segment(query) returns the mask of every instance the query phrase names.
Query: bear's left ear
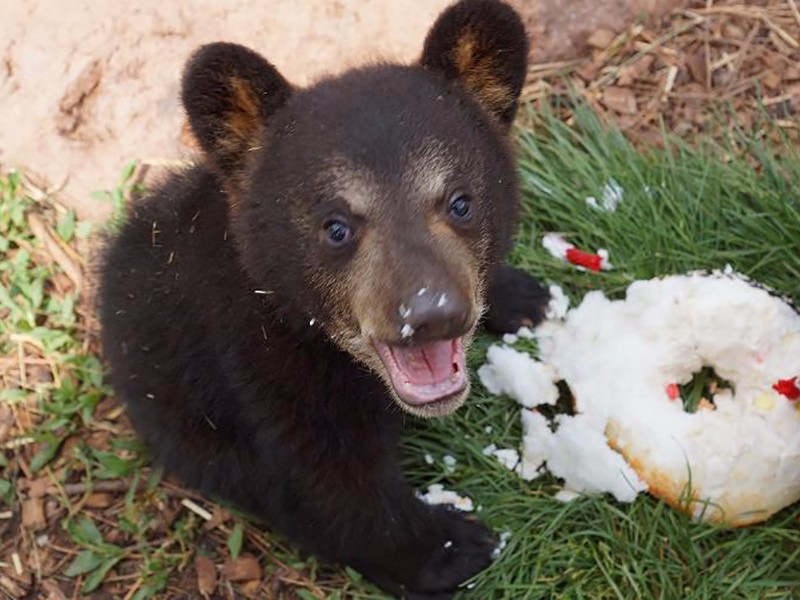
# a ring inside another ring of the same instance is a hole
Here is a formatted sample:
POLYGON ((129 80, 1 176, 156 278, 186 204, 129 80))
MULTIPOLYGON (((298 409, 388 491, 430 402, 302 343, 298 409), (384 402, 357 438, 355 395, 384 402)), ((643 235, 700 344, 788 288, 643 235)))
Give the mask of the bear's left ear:
POLYGON ((291 86, 271 64, 258 54, 240 45, 229 43, 213 43, 202 47, 191 57, 185 68, 182 83, 182 99, 192 131, 202 147, 222 174, 229 179, 245 166, 247 153, 260 143, 260 137, 268 118, 286 102, 293 91, 291 86))
POLYGON ((444 10, 426 36, 421 63, 424 67, 442 72, 448 79, 457 79, 479 104, 505 128, 509 127, 515 115, 519 97, 526 75, 529 44, 525 29, 518 14, 509 6, 497 0, 463 0, 444 10))

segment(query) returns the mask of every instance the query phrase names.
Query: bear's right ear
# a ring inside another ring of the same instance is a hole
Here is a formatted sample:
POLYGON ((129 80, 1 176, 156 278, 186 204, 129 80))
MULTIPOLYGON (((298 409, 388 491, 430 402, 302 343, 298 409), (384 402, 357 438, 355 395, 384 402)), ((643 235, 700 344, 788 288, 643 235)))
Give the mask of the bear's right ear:
POLYGON ((462 0, 448 7, 439 17, 426 37, 421 62, 424 67, 441 72, 446 78, 458 80, 469 94, 505 129, 509 127, 515 115, 520 94, 526 76, 529 43, 523 23, 514 9, 499 0, 462 0))
POLYGON ((284 105, 292 92, 292 87, 269 62, 256 53, 240 45, 228 43, 214 43, 200 47, 188 62, 182 79, 182 99, 193 134, 224 177, 231 177, 245 164, 247 153, 259 143, 267 118, 284 105))

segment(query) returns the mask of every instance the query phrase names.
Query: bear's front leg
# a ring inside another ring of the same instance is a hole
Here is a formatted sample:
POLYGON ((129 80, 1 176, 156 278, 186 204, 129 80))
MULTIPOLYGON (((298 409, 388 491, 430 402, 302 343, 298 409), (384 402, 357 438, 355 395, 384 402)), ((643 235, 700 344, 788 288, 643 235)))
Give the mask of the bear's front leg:
POLYGON ((450 598, 459 585, 484 569, 490 564, 497 541, 490 529, 483 524, 452 508, 443 506, 429 507, 421 504, 413 509, 419 512, 417 526, 425 525, 414 538, 395 546, 388 544, 383 553, 354 559, 350 562, 369 579, 388 592, 410 600, 444 600, 450 598))
POLYGON ((449 507, 428 505, 419 500, 402 478, 399 468, 392 466, 378 476, 351 478, 353 471, 334 478, 329 470, 326 484, 304 492, 300 503, 295 503, 293 537, 308 551, 334 561, 352 566, 381 588, 399 597, 417 600, 436 600, 450 598, 459 585, 488 566, 497 541, 490 529, 481 523, 449 507))
POLYGON ((537 325, 542 320, 550 298, 549 291, 537 280, 522 270, 503 264, 495 267, 490 271, 487 284, 486 300, 489 305, 482 324, 488 332, 498 334, 515 333, 523 326, 531 327, 537 325))

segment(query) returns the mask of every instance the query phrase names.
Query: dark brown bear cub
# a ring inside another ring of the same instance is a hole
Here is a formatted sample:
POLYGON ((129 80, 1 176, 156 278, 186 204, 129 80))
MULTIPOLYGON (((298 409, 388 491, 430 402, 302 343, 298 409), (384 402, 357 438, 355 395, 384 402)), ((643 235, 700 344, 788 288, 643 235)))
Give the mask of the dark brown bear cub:
POLYGON ((426 417, 449 414, 465 401, 469 387, 464 357, 479 320, 493 331, 513 331, 524 323, 537 321, 548 294, 528 275, 504 265, 518 210, 517 176, 507 136, 525 74, 528 42, 518 16, 507 5, 491 0, 464 0, 445 11, 428 34, 419 65, 382 64, 351 71, 304 89, 293 88, 264 58, 240 46, 222 43, 201 47, 186 67, 181 95, 194 133, 206 154, 204 163, 174 176, 136 205, 106 253, 101 290, 103 341, 116 391, 125 402, 136 429, 168 473, 214 497, 225 499, 260 517, 307 552, 352 566, 391 593, 416 598, 446 598, 462 582, 488 565, 495 541, 487 527, 454 511, 421 503, 399 470, 396 449, 404 412, 426 417))

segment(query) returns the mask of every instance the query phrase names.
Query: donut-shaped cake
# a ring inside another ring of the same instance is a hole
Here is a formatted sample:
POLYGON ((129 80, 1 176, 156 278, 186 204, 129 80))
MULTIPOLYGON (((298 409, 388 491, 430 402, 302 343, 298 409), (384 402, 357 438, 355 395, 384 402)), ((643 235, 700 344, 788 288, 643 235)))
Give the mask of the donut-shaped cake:
POLYGON ((601 292, 592 292, 561 322, 548 322, 537 331, 542 361, 553 366, 575 397, 575 411, 603 421, 610 446, 622 454, 651 493, 700 520, 739 526, 761 521, 800 498, 800 419, 797 378, 800 373, 800 316, 788 303, 739 277, 697 274, 634 282, 628 289, 625 300, 610 301, 601 292), (711 368, 726 385, 709 394, 697 412, 687 412, 679 395, 680 386, 688 383, 703 369, 711 368))

